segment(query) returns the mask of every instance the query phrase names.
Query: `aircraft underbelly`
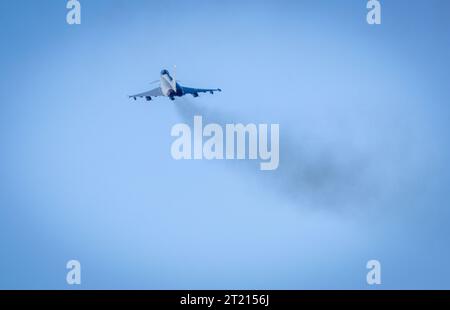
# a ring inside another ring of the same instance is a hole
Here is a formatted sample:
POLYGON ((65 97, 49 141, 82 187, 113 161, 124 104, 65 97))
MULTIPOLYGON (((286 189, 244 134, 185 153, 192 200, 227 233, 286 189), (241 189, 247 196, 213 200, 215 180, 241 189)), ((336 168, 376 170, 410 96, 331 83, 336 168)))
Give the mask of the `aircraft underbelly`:
POLYGON ((169 96, 169 93, 172 89, 171 85, 166 81, 167 80, 162 79, 161 84, 161 90, 164 96, 169 96))

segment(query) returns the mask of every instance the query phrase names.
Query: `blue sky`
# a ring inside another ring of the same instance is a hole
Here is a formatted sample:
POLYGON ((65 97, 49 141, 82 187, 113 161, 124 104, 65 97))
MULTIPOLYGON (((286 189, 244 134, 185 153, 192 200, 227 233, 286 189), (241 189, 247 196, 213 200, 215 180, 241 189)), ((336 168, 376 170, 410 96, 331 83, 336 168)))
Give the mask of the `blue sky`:
POLYGON ((375 289, 366 284, 366 262, 372 258, 381 261, 383 289, 450 288, 449 250, 449 155, 450 5, 445 1, 382 1, 382 26, 369 26, 366 22, 366 1, 156 1, 82 0, 82 25, 67 26, 65 1, 0 1, 0 34, 3 39, 0 54, 0 178, 0 288, 71 289, 66 283, 66 262, 77 258, 82 264, 82 289, 375 289), (272 172, 260 172, 258 162, 174 161, 170 154, 170 128, 178 122, 191 122, 193 115, 203 115, 206 122, 280 123, 280 169, 272 172), (149 89, 163 67, 170 69, 176 63, 178 78, 187 86, 223 88, 221 94, 170 101, 162 97, 150 103, 129 101, 127 95, 149 89))

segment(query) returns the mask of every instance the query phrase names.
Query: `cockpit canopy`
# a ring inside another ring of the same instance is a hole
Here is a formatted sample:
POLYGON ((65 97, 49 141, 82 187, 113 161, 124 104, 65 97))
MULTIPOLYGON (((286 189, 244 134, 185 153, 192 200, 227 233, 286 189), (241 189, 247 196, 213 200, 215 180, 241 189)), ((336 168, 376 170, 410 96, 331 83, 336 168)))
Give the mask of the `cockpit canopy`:
POLYGON ((168 70, 165 69, 161 71, 161 75, 168 75, 169 74, 168 70))

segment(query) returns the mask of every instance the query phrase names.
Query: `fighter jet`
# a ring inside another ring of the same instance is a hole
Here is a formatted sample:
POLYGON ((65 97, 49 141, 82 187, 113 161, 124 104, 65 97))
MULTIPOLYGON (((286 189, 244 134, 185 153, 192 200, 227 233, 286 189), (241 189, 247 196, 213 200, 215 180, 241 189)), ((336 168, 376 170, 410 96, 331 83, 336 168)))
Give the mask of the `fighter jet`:
POLYGON ((157 97, 162 96, 169 97, 172 101, 175 100, 175 97, 181 97, 185 95, 190 94, 194 97, 198 97, 200 93, 207 93, 214 94, 215 91, 221 92, 221 88, 213 89, 205 89, 193 88, 182 86, 176 81, 176 76, 175 72, 173 78, 170 74, 169 71, 164 69, 160 74, 160 80, 154 82, 160 83, 160 86, 152 90, 142 93, 134 95, 128 97, 137 100, 138 96, 140 98, 144 98, 148 101, 152 100, 153 97, 157 97))

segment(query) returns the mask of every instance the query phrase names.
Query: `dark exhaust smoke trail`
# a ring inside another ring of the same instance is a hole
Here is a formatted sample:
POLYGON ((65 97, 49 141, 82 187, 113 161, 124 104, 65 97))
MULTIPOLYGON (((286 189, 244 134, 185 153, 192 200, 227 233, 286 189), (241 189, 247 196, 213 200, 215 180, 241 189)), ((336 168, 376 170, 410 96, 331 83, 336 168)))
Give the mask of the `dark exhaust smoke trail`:
MULTIPOLYGON (((368 197, 373 196, 374 188, 368 184, 367 178, 368 170, 368 161, 366 157, 348 149, 348 155, 346 160, 338 160, 338 156, 331 146, 321 145, 304 141, 312 141, 305 135, 301 137, 293 137, 289 132, 285 132, 281 123, 280 126, 280 164, 278 169, 274 171, 260 171, 258 166, 253 160, 239 161, 233 166, 252 173, 269 189, 274 189, 296 204, 313 208, 321 207, 330 210, 340 210, 361 203, 367 203, 368 197)), ((246 124, 255 122, 250 120, 246 122, 239 118, 225 115, 219 111, 194 103, 184 98, 175 104, 178 113, 183 122, 192 124, 194 116, 201 115, 205 124, 210 123, 216 123, 222 125, 229 123, 241 123, 246 124)))

